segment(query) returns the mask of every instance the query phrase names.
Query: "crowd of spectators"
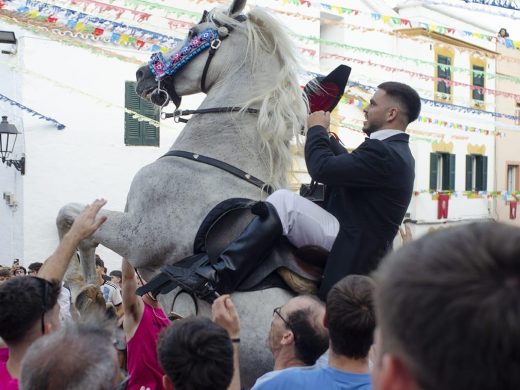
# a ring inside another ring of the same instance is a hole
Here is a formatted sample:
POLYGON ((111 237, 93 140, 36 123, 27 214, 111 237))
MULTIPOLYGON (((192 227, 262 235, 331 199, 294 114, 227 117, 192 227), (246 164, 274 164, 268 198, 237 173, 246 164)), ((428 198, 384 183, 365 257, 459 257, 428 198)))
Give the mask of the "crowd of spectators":
MULTIPOLYGON (((274 358, 274 369, 258 379, 253 390, 318 388, 367 390, 414 389, 432 390, 487 389, 511 390, 520 388, 518 333, 520 325, 520 229, 496 223, 475 223, 442 230, 408 242, 403 247, 387 256, 373 276, 347 275, 333 286, 324 302, 312 295, 297 296, 274 309, 267 344, 274 358)), ((96 259, 98 283, 84 287, 73 303, 63 277, 80 241, 90 236, 105 220, 96 215, 105 202, 97 200, 78 217, 53 254, 45 262, 29 264, 27 273, 18 271, 23 267, 0 268, 0 390, 118 389, 237 390, 242 388, 240 381, 240 320, 230 296, 224 295, 215 300, 211 318, 191 317, 170 321, 153 295, 138 296, 135 291, 144 281, 125 258, 121 270, 108 275, 101 258, 96 259), (64 294, 69 303, 60 302, 64 294)))

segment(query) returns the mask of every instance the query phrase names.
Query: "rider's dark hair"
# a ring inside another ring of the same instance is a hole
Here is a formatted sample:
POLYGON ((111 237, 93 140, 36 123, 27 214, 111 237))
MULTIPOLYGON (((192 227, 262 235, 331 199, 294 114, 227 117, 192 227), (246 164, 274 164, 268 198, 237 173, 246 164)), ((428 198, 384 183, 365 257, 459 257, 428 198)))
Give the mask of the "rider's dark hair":
POLYGON ((233 374, 233 347, 227 331, 207 318, 201 317, 191 317, 176 321, 161 333, 158 344, 158 358, 161 366, 176 390, 226 390, 231 382, 233 374))
POLYGON ((367 359, 370 348, 373 343, 373 335, 376 325, 373 298, 373 294, 375 286, 374 282, 370 277, 359 275, 349 275, 337 282, 328 293, 326 306, 327 326, 328 327, 332 350, 337 354, 341 355, 354 359, 367 359))
POLYGON ((420 98, 418 94, 414 89, 407 85, 402 83, 396 82, 385 82, 377 86, 378 88, 384 90, 386 94, 392 97, 399 103, 404 106, 405 110, 404 114, 406 115, 407 119, 407 124, 411 123, 417 119, 420 113, 421 109, 421 102, 420 98))
POLYGON ((381 355, 390 354, 399 358, 422 389, 458 390, 462 389, 483 390, 491 389, 510 390, 520 389, 519 353, 520 337, 520 228, 492 222, 468 224, 431 233, 404 246, 384 260, 375 275, 377 286, 375 295, 378 325, 381 333, 381 355))
POLYGON ((55 306, 62 285, 57 281, 50 282, 44 279, 30 276, 13 278, 1 284, 0 285, 0 337, 4 339, 7 343, 16 343, 22 341, 29 330, 33 328, 36 323, 41 320, 41 317, 55 306))
POLYGON ((328 333, 322 322, 323 320, 322 316, 317 315, 314 304, 323 307, 323 303, 319 299, 309 295, 307 297, 313 301, 311 306, 290 312, 287 316, 287 324, 294 334, 295 346, 295 356, 305 364, 309 366, 314 365, 317 359, 328 349, 329 343, 328 333))

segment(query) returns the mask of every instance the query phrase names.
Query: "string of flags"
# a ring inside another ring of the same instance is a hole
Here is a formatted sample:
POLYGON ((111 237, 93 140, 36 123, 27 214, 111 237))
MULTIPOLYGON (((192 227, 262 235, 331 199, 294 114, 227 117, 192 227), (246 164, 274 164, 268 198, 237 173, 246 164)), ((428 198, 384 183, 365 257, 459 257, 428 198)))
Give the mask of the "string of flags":
MULTIPOLYGON (((89 38, 95 41, 133 47, 139 50, 155 52, 159 51, 164 52, 177 45, 181 40, 176 38, 148 30, 113 21, 70 9, 35 0, 26 0, 23 5, 17 6, 15 2, 8 0, 3 6, 0 2, 0 9, 11 10, 17 13, 39 21, 47 22, 49 25, 64 28, 73 33, 85 34, 80 37, 89 38)), ((94 2, 99 5, 100 12, 109 10, 111 6, 101 6, 102 3, 94 2)), ((147 18, 138 17, 136 21, 141 21, 147 18)))
POLYGON ((428 194, 433 196, 437 196, 440 194, 446 194, 450 196, 457 197, 467 197, 468 199, 483 198, 489 198, 487 199, 496 198, 501 199, 505 201, 511 200, 511 198, 518 197, 520 196, 520 191, 509 191, 505 190, 499 191, 442 191, 427 189, 429 190, 415 190, 413 194, 415 196, 419 196, 423 194, 428 194))
POLYGON ((518 1, 502 0, 463 0, 464 2, 469 3, 474 3, 478 4, 489 5, 497 7, 511 9, 516 10, 520 10, 520 4, 518 1))
MULTIPOLYGON (((453 111, 461 112, 470 113, 478 115, 489 115, 496 118, 504 118, 516 121, 520 120, 520 117, 512 115, 496 112, 482 110, 476 109, 469 107, 451 104, 449 103, 439 102, 431 99, 421 98, 422 103, 435 107, 441 107, 453 111)), ((349 80, 347 85, 358 87, 366 91, 375 92, 376 88, 372 86, 360 83, 355 81, 349 80)))
POLYGON ((473 85, 452 80, 449 80, 405 69, 372 62, 371 60, 363 60, 355 58, 336 55, 337 54, 328 54, 320 57, 321 58, 335 58, 373 67, 377 67, 383 69, 388 72, 394 73, 397 72, 404 73, 412 77, 421 79, 422 80, 428 80, 437 82, 442 81, 449 86, 460 86, 467 87, 471 90, 475 90, 485 94, 500 96, 511 97, 520 100, 520 95, 473 85))
MULTIPOLYGON (((379 21, 391 27, 422 27, 427 30, 444 34, 457 35, 463 37, 472 37, 491 42, 502 43, 508 47, 514 48, 520 50, 520 41, 516 41, 508 38, 504 40, 496 36, 472 31, 462 30, 450 27, 439 25, 432 23, 420 22, 416 22, 409 19, 396 16, 391 16, 373 12, 370 13, 338 5, 304 0, 278 0, 283 4, 287 4, 318 7, 324 10, 341 15, 370 17, 373 21, 379 21)), ((425 3, 440 5, 445 5, 462 8, 469 10, 478 10, 461 4, 456 5, 445 1, 435 0, 436 1, 429 0, 425 3)), ((513 17, 515 19, 520 18, 510 14, 498 13, 499 16, 513 17)), ((482 10, 488 14, 493 13, 488 9, 482 10)))
POLYGON ((15 106, 29 113, 33 116, 35 116, 41 119, 52 123, 56 126, 58 130, 63 130, 65 127, 65 125, 50 117, 44 115, 18 102, 0 93, 0 101, 3 101, 8 103, 13 106, 15 106))
MULTIPOLYGON (((113 23, 115 28, 128 28, 128 26, 123 24, 109 21, 105 19, 90 16, 86 14, 41 2, 34 0, 27 0, 26 4, 37 8, 38 12, 44 11, 48 14, 37 14, 40 20, 44 20, 47 23, 58 23, 59 17, 55 15, 60 13, 69 16, 69 22, 67 26, 72 27, 76 30, 91 31, 93 36, 103 36, 105 31, 95 30, 99 27, 88 26, 83 20, 104 25, 108 23, 113 23), (55 16, 50 16, 53 11, 55 16)), ((469 112, 480 115, 483 114, 489 114, 495 117, 504 117, 515 120, 516 116, 469 108, 469 107, 458 106, 447 103, 438 102, 431 100, 423 99, 423 102, 438 107, 446 107, 453 110, 469 112)), ((411 72, 404 69, 390 67, 380 64, 376 64, 370 61, 364 61, 364 63, 374 66, 379 66, 383 67, 388 71, 405 71, 413 77, 420 77, 425 76, 432 80, 432 76, 422 75, 416 72, 411 72)), ((172 38, 148 31, 137 28, 129 33, 141 34, 142 37, 148 36, 154 39, 164 40, 172 38)), ((131 40, 118 33, 112 33, 111 42, 116 41, 123 44, 135 43, 139 40, 131 40), (119 39, 114 39, 114 34, 118 34, 119 39)), ((71 0, 77 2, 84 2, 98 6, 103 10, 103 3, 93 0, 71 0)), ((496 92, 505 96, 513 97, 517 97, 517 95, 501 91, 485 90, 490 93, 496 92)), ((19 7, 18 11, 22 13, 34 13, 35 9, 31 10, 26 7, 19 7)), ((65 31, 61 30, 59 34, 64 34, 68 32, 74 33, 74 31, 65 31)), ((453 124, 452 128, 459 128, 458 124, 453 124)), ((452 82, 455 85, 462 85, 462 83, 452 82)), ((142 47, 145 45, 138 45, 142 47)), ((474 87, 476 89, 481 87, 474 87)))

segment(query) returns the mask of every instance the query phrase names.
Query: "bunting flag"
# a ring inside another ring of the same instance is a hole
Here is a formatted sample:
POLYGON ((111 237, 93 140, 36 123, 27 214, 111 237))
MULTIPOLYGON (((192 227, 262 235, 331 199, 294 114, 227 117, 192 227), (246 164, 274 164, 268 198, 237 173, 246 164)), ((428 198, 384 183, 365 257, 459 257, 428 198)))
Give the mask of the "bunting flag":
MULTIPOLYGON (((284 5, 299 5, 307 7, 312 6, 342 15, 353 15, 371 19, 382 23, 393 29, 397 27, 403 28, 416 26, 425 28, 429 31, 433 31, 445 34, 457 35, 463 37, 471 36, 475 38, 503 43, 498 37, 491 35, 457 29, 449 27, 421 22, 414 22, 409 19, 375 13, 369 13, 336 5, 302 0, 275 0, 284 5)), ((193 21, 198 21, 200 18, 200 13, 169 6, 165 4, 146 0, 125 0, 125 5, 131 5, 134 9, 120 7, 92 0, 60 0, 63 2, 68 1, 69 3, 82 6, 85 10, 89 7, 100 12, 110 12, 117 18, 121 17, 123 14, 128 13, 132 16, 133 20, 139 22, 147 21, 150 13, 145 13, 143 17, 135 8, 140 7, 144 7, 149 10, 160 10, 165 12, 170 15, 187 18, 193 21)), ((282 14, 301 19, 319 21, 320 17, 305 15, 299 12, 293 12, 276 9, 272 11, 282 14)), ((169 20, 168 25, 172 28, 170 24, 178 27, 187 28, 194 22, 185 22, 177 20, 169 20)), ((509 40, 507 43, 513 48, 520 49, 520 41, 509 40)), ((326 23, 345 25, 344 21, 335 21, 331 20, 326 23)), ((210 3, 227 3, 223 0, 206 0, 210 3)), ((386 31, 392 35, 393 31, 386 31)), ((0 0, 1 1, 11 1, 9 0, 0 0)))
MULTIPOLYGON (((34 26, 52 33, 57 34, 61 37, 80 37, 85 39, 90 36, 95 38, 104 35, 100 27, 89 26, 82 21, 75 23, 74 27, 74 31, 54 28, 51 30, 40 25, 43 24, 55 24, 56 28, 58 17, 49 15, 46 17, 41 15, 34 18, 35 22, 34 26), (90 30, 90 34, 85 33, 90 30)), ((486 113, 498 117, 506 117, 510 119, 516 119, 515 116, 473 109, 467 107, 457 106, 425 99, 425 103, 438 107, 440 106, 461 111, 471 112, 479 115, 486 113)), ((342 44, 343 47, 350 48, 360 51, 364 53, 385 55, 400 59, 410 60, 418 64, 428 64, 438 66, 436 63, 402 56, 393 56, 392 54, 369 49, 356 47, 342 44)), ((132 58, 119 55, 94 46, 82 45, 75 45, 87 48, 96 52, 130 62, 141 63, 139 60, 132 58)), ((123 33, 114 32, 110 39, 126 45, 137 43, 138 39, 134 36, 123 33)), ((42 3, 35 0, 28 0, 26 4, 31 4, 36 5, 43 10, 48 10, 50 6, 46 3, 42 3)), ((388 71, 400 71, 409 72, 404 69, 388 67, 380 64, 375 64, 370 61, 366 63, 372 66, 381 66, 386 67, 388 71)), ((414 72, 410 72, 410 75, 418 77, 427 77, 431 79, 433 77, 414 72)), ((26 18, 30 18, 29 13, 40 12, 36 9, 29 12, 23 12, 26 18)), ((514 97, 516 95, 501 91, 497 91, 505 96, 514 97)), ((82 13, 82 18, 88 22, 87 19, 92 17, 82 13)), ((71 15, 78 16, 77 11, 68 10, 71 15)), ((309 55, 315 55, 315 51, 307 49, 309 55)), ((63 8, 59 7, 55 11, 63 11, 63 8)), ((0 10, 0 15, 8 11, 0 10)), ((492 90, 486 90, 490 93, 497 92, 492 90)), ((155 49, 166 50, 157 46, 155 49)), ((106 22, 106 19, 99 19, 106 22)), ((70 23, 66 25, 70 28, 70 23)), ((311 37, 306 38, 315 39, 311 37)))
POLYGON ((41 119, 52 123, 56 126, 58 130, 63 130, 66 126, 54 119, 50 117, 44 115, 6 96, 2 94, 0 94, 0 101, 3 101, 8 103, 13 106, 20 108, 20 109, 29 113, 33 116, 35 116, 41 119))
MULTIPOLYGON (((399 27, 422 27, 429 31, 437 32, 443 34, 457 35, 461 37, 467 37, 469 36, 491 42, 503 43, 497 36, 477 32, 467 31, 450 27, 429 23, 414 21, 396 16, 384 15, 372 12, 370 13, 337 5, 320 2, 310 2, 306 1, 305 4, 299 3, 308 7, 308 3, 315 7, 343 16, 354 16, 369 17, 374 21, 379 21, 392 28, 399 27)), ((439 0, 428 0, 424 2, 436 5, 446 5, 454 7, 459 7, 475 10, 470 8, 439 0)), ((512 48, 520 49, 520 41, 514 41, 510 40, 510 44, 512 48)), ((283 4, 289 4, 290 0, 277 0, 283 4)), ((344 24, 340 21, 330 21, 331 24, 344 24)), ((312 19, 312 17, 306 16, 300 16, 300 18, 307 19, 312 19)), ((498 14, 498 16, 512 17, 510 15, 498 14)), ((482 11, 490 14, 488 9, 482 11)), ((320 20, 317 16, 315 19, 320 20)), ((520 17, 513 17, 516 19, 520 17)))
MULTIPOLYGON (((25 6, 17 8, 19 12, 24 12, 34 18, 41 18, 48 14, 47 21, 55 23, 61 20, 75 31, 87 34, 87 38, 126 46, 131 45, 139 50, 160 51, 164 52, 173 47, 182 40, 151 31, 134 27, 118 22, 113 22, 106 19, 88 15, 83 12, 75 11, 35 0, 28 0, 25 6), (146 37, 158 41, 166 46, 160 46, 157 42, 148 42, 142 38, 146 37), (125 34, 118 31, 126 28, 125 34), (64 14, 65 18, 59 16, 64 14), (128 38, 132 36, 135 40, 128 38)), ((116 10, 115 17, 120 17, 124 10, 109 4, 105 6, 104 3, 93 0, 64 0, 77 4, 83 4, 85 8, 90 5, 98 12, 108 12, 116 10)), ((169 29, 183 30, 192 26, 194 22, 189 22, 167 18, 169 29)), ((405 19, 400 20, 388 16, 372 13, 371 17, 376 20, 388 21, 394 24, 399 23, 404 26, 409 25, 409 21, 405 19)), ((327 41, 314 37, 296 36, 299 40, 312 42, 316 44, 341 45, 339 42, 327 41)), ((199 13, 166 6, 172 12, 188 17, 200 17, 199 13)), ((507 47, 520 49, 520 42, 507 39, 503 42, 507 47)), ((314 58, 316 51, 303 48, 301 52, 314 58)), ((434 26, 437 31, 444 33, 453 29, 434 26)), ((507 78, 507 76, 486 73, 488 77, 507 78)), ((471 72, 466 68, 453 67, 455 71, 471 72)), ((503 56, 500 58, 520 63, 520 60, 503 56)), ((432 26, 420 22, 419 26, 431 30, 432 26)), ((352 27, 355 29, 369 31, 376 30, 364 27, 352 27)), ((140 23, 149 19, 142 17, 133 18, 140 23)), ((386 33, 396 35, 395 31, 386 31, 386 33)), ((417 40, 417 37, 405 37, 403 38, 417 40)), ((14 5, 13 0, 6 0, 14 5)), ((468 32, 476 36, 480 34, 468 32)), ((144 2, 149 6, 151 2, 144 2)), ((135 0, 136 4, 141 1, 135 0)), ((468 31, 464 32, 467 37, 468 31)))
MULTIPOLYGON (((478 133, 484 135, 488 135, 503 136, 503 134, 499 131, 482 128, 473 126, 469 126, 459 123, 449 121, 424 115, 420 115, 418 119, 417 118, 418 123, 422 123, 429 124, 449 129, 459 130, 465 132, 478 133)), ((342 96, 341 102, 345 104, 353 105, 361 109, 365 107, 367 103, 361 99, 357 99, 350 97, 342 96)))
MULTIPOLYGON (((442 81, 449 86, 460 86, 467 87, 471 90, 475 90, 485 94, 510 97, 520 101, 520 95, 503 91, 489 89, 460 82, 440 78, 417 72, 415 72, 400 68, 388 66, 383 64, 375 63, 370 60, 367 61, 333 54, 321 56, 319 58, 333 58, 356 63, 380 68, 390 73, 396 73, 394 72, 404 73, 414 78, 425 80, 436 81, 434 82, 442 81)), ((450 69, 450 66, 439 64, 438 66, 442 68, 445 67, 450 69)))
POLYGON ((419 196, 425 194, 433 196, 434 198, 441 194, 445 194, 456 197, 467 197, 468 199, 485 198, 489 199, 492 198, 500 198, 503 200, 507 201, 514 197, 518 197, 520 195, 520 191, 495 190, 489 191, 443 191, 433 190, 427 189, 429 190, 414 190, 414 196, 419 196))
POLYGON ((464 0, 464 2, 469 3, 473 3, 485 5, 489 5, 497 7, 511 9, 520 11, 520 1, 498 0, 464 0))
MULTIPOLYGON (((520 117, 512 115, 496 112, 474 109, 470 107, 462 106, 446 103, 436 101, 429 99, 421 98, 422 103, 435 107, 440 107, 448 109, 452 111, 470 113, 478 115, 487 115, 498 118, 504 118, 515 121, 519 121, 520 117)), ((377 88, 372 86, 349 80, 348 85, 360 88, 366 91, 375 92, 377 88)), ((308 73, 314 75, 313 77, 316 77, 317 73, 308 73)))
POLYGON ((513 19, 520 19, 520 14, 515 10, 507 10, 503 8, 502 10, 493 9, 487 6, 474 3, 470 4, 466 4, 459 2, 455 3, 444 0, 427 0, 426 3, 432 5, 438 5, 444 7, 446 6, 456 8, 483 13, 487 15, 491 15, 513 19))
MULTIPOLYGON (((72 35, 81 34, 81 38, 124 46, 132 46, 138 50, 157 51, 161 51, 166 52, 182 40, 173 37, 121 23, 89 15, 85 13, 34 0, 27 0, 23 6, 17 6, 13 2, 1 9, 15 11, 20 15, 42 22, 47 22, 51 28, 56 27, 70 31, 72 35)), ((101 7, 101 9, 110 9, 110 7, 101 7)), ((173 20, 169 21, 173 26, 173 20)), ((181 25, 185 22, 178 22, 181 25)))
MULTIPOLYGON (((469 74, 473 74, 473 70, 468 68, 449 66, 432 61, 423 60, 418 58, 410 57, 402 55, 398 55, 378 50, 355 46, 344 43, 321 39, 315 37, 299 35, 300 34, 291 34, 297 39, 301 41, 309 41, 317 44, 324 45, 364 54, 379 57, 390 58, 394 60, 413 63, 418 66, 427 65, 435 68, 438 67, 448 68, 457 72, 463 72, 469 74)), ((502 78, 502 75, 485 72, 478 72, 481 74, 489 78, 502 78)), ((504 79, 511 81, 518 81, 517 77, 505 75, 504 79)), ((343 55, 328 53, 331 58, 335 56, 339 59, 343 58, 343 55)))

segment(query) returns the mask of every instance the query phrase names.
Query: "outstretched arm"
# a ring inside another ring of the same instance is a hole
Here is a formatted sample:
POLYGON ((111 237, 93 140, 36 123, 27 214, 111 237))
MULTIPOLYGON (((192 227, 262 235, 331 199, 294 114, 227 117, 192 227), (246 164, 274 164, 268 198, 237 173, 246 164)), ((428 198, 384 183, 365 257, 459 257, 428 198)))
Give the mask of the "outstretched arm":
POLYGON ((49 280, 53 279, 61 281, 63 278, 68 267, 71 257, 81 241, 91 236, 106 220, 106 216, 97 217, 98 212, 106 204, 106 200, 102 199, 96 199, 92 204, 87 206, 76 218, 69 231, 63 237, 60 243, 53 254, 45 261, 38 273, 39 277, 49 280))
POLYGON ((239 360, 240 326, 240 322, 233 303, 228 295, 223 295, 215 300, 212 306, 212 315, 213 321, 224 328, 227 332, 232 341, 233 347, 233 363, 234 367, 232 380, 227 390, 240 390, 240 373, 239 360))
POLYGON ((122 265, 122 293, 124 317, 123 326, 128 339, 133 335, 144 310, 144 304, 142 298, 136 294, 137 286, 137 282, 135 270, 126 258, 123 258, 122 265))

